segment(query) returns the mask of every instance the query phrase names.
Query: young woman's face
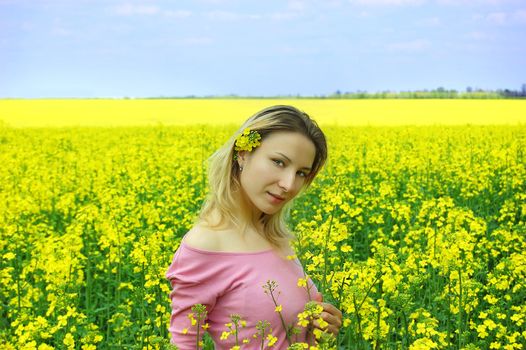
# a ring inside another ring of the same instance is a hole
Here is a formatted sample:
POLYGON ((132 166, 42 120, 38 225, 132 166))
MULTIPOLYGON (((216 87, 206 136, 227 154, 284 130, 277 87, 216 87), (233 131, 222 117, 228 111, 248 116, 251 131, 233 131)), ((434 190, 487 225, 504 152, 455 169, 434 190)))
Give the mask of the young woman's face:
POLYGON ((239 153, 238 164, 243 167, 240 177, 242 191, 252 206, 252 210, 257 214, 273 214, 281 209, 283 205, 295 197, 302 188, 311 169, 315 158, 315 146, 312 141, 302 134, 294 132, 273 132, 262 141, 260 146, 249 152, 244 151, 239 153))

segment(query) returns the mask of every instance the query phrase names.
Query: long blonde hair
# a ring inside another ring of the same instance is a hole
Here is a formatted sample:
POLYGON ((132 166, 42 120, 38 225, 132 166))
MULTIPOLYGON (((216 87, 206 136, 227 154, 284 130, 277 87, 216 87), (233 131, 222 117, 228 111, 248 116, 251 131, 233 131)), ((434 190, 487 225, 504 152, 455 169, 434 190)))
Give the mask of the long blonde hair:
MULTIPOLYGON (((326 162, 327 156, 327 148, 325 136, 315 121, 310 118, 307 114, 291 106, 281 105, 266 108, 249 118, 234 134, 230 139, 209 158, 208 178, 209 182, 209 192, 200 212, 199 219, 203 220, 212 228, 221 229, 232 223, 244 233, 248 223, 237 218, 234 214, 239 204, 234 195, 241 187, 239 179, 240 171, 234 156, 235 154, 234 147, 237 136, 241 134, 246 127, 256 131, 261 135, 261 143, 271 133, 279 131, 299 132, 312 141, 316 151, 312 169, 305 180, 302 191, 308 187, 326 162), (212 221, 213 214, 218 214, 218 220, 212 221)), ((282 209, 272 215, 262 214, 261 220, 264 225, 264 236, 275 248, 282 248, 293 236, 285 224, 285 220, 288 216, 292 203, 292 200, 284 205, 282 209)))

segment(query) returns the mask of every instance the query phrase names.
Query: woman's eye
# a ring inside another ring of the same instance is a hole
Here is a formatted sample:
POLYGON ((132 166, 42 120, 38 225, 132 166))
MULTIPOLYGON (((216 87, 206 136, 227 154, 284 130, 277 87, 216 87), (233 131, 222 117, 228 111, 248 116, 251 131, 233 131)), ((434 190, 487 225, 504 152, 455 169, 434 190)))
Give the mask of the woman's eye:
POLYGON ((302 171, 298 172, 299 176, 302 177, 307 177, 307 173, 306 173, 302 171))
POLYGON ((276 159, 273 160, 275 164, 279 166, 283 166, 284 164, 284 162, 280 160, 276 159))

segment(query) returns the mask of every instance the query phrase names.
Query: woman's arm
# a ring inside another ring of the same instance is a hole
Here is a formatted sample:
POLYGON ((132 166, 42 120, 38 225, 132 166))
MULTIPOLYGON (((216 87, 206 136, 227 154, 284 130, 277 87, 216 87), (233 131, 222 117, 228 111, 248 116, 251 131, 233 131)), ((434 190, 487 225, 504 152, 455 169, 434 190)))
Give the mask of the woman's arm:
POLYGON ((218 293, 214 281, 214 275, 216 272, 213 265, 211 265, 208 256, 196 254, 188 250, 183 243, 175 254, 173 260, 166 273, 166 277, 170 282, 172 289, 170 296, 172 309, 171 313, 169 331, 171 335, 171 343, 177 345, 180 350, 196 349, 197 342, 201 341, 205 328, 203 328, 207 319, 203 313, 200 317, 197 310, 191 308, 198 304, 205 306, 207 315, 211 313, 216 303, 218 293))

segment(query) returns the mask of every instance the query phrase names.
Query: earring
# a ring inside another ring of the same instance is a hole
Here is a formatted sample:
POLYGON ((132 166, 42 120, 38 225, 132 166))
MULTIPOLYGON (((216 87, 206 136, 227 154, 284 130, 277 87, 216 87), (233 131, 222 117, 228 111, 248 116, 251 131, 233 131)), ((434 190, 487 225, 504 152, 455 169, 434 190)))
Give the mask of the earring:
POLYGON ((243 167, 241 166, 239 166, 239 170, 240 172, 243 171, 243 167))

